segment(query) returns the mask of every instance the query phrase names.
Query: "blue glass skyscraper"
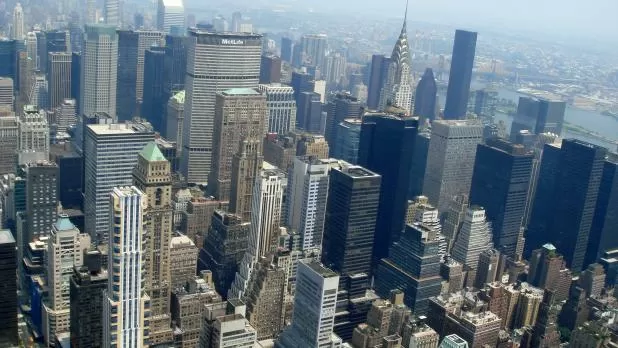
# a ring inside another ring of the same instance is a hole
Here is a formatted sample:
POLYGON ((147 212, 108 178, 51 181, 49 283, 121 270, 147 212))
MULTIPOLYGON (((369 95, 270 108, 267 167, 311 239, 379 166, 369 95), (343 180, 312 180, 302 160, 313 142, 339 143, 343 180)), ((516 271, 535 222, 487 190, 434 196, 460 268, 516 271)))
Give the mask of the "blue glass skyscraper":
POLYGON ((448 88, 444 113, 444 118, 448 120, 465 118, 467 112, 467 108, 476 48, 477 33, 461 30, 457 30, 455 34, 448 88))

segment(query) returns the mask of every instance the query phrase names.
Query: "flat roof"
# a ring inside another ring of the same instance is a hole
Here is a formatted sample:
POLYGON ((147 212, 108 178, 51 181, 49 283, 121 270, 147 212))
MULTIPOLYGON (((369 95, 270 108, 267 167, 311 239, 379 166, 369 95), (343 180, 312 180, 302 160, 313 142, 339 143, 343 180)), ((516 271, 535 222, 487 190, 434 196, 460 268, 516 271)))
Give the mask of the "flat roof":
POLYGON ((163 0, 163 5, 166 7, 183 7, 184 5, 182 0, 163 0))
POLYGON ((126 134, 131 134, 140 133, 133 128, 131 124, 125 123, 120 124, 116 123, 114 124, 96 124, 88 125, 88 128, 93 132, 98 135, 126 134))
POLYGON ((16 243, 16 242, 13 236, 10 231, 11 230, 0 230, 0 244, 16 243))
POLYGON ((306 267, 307 266, 315 272, 326 278, 329 278, 334 277, 339 275, 335 272, 327 268, 323 265, 320 263, 316 261, 311 261, 313 262, 305 263, 306 267))
POLYGON ((250 88, 232 88, 221 92, 221 94, 226 95, 259 95, 262 93, 260 93, 254 89, 250 88))

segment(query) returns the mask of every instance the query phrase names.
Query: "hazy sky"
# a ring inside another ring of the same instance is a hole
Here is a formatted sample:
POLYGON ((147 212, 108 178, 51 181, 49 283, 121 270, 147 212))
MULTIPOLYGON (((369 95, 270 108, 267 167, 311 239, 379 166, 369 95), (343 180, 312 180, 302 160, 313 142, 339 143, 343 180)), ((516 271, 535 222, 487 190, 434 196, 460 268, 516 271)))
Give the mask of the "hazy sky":
MULTIPOLYGON (((575 36, 579 38, 618 44, 618 0, 410 0, 409 20, 463 26, 473 29, 477 27, 485 28, 492 27, 505 33, 516 28, 529 33, 545 33, 551 36, 559 35, 563 37, 575 36)), ((321 12, 336 5, 339 10, 346 7, 367 13, 380 13, 391 16, 401 15, 405 7, 405 0, 320 0, 304 1, 299 1, 313 7, 321 12)))

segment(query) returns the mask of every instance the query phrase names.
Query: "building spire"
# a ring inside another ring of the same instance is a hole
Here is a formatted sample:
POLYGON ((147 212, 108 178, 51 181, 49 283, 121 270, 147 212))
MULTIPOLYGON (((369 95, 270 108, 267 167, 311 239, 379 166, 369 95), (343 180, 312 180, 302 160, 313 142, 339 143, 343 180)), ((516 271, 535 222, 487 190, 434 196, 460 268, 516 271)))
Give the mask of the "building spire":
POLYGON ((408 10, 409 0, 406 0, 406 6, 405 10, 404 19, 403 23, 402 32, 406 31, 407 27, 407 18, 408 10))

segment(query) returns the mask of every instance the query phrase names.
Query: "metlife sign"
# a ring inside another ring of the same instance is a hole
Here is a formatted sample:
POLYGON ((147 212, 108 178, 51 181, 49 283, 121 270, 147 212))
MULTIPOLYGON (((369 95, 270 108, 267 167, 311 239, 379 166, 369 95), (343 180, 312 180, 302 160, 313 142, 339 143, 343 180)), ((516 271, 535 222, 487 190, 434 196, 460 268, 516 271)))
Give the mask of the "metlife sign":
POLYGON ((244 45, 244 40, 232 39, 221 39, 221 44, 224 45, 244 45))
POLYGON ((262 46, 262 36, 257 34, 227 34, 195 31, 190 35, 196 37, 197 44, 205 45, 228 46, 262 46))

